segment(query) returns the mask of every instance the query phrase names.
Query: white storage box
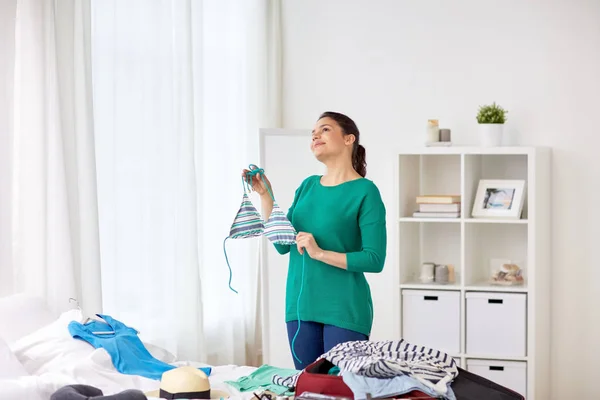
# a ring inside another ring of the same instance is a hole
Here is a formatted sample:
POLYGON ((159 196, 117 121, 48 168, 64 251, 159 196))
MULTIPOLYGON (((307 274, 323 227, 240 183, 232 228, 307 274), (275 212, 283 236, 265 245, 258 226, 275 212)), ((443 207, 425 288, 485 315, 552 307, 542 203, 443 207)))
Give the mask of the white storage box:
POLYGON ((504 361, 468 359, 466 363, 468 371, 481 376, 518 393, 526 397, 527 395, 527 362, 504 361))
POLYGON ((517 357, 526 356, 526 309, 527 305, 526 294, 516 293, 470 292, 466 294, 466 353, 474 355, 508 357, 517 357))
POLYGON ((431 291, 413 290, 402 290, 402 335, 403 339, 411 343, 426 346, 451 354, 460 354, 460 292, 456 291, 435 290, 431 291))

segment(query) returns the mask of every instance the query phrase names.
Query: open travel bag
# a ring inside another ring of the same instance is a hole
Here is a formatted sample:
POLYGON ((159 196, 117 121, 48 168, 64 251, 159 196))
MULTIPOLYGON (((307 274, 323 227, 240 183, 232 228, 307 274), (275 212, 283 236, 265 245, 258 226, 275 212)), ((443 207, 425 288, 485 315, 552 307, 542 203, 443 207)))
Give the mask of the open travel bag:
MULTIPOLYGON (((331 375, 327 372, 333 367, 332 363, 325 359, 320 359, 310 365, 299 375, 295 390, 296 398, 304 398, 304 392, 309 399, 311 393, 355 400, 354 394, 344 382, 342 376, 331 375)), ((457 400, 525 400, 524 396, 480 376, 458 367, 459 374, 450 385, 457 400)), ((394 399, 420 400, 431 399, 440 399, 444 397, 433 397, 416 389, 409 392, 393 396, 394 399)))

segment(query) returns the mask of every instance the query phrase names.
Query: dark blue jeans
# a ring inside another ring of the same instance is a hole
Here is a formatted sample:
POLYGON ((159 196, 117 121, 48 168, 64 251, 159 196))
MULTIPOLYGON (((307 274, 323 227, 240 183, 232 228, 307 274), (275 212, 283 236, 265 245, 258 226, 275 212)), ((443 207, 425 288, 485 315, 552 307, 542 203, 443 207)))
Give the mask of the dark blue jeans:
MULTIPOLYGON (((301 363, 292 355, 296 370, 302 370, 313 362, 320 356, 330 350, 338 344, 350 341, 364 340, 368 340, 368 336, 361 333, 345 329, 330 325, 325 325, 320 323, 305 321, 301 321, 300 326, 300 330, 294 344, 296 356, 300 359, 301 363)), ((292 341, 297 331, 298 325, 298 321, 290 321, 287 324, 288 337, 291 350, 292 341)))

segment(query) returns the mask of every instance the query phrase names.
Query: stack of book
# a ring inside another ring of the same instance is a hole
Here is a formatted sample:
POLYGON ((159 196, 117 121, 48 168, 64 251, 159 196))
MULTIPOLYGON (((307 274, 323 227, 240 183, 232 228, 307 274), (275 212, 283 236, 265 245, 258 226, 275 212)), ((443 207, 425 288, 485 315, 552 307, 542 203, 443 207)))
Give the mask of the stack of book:
POLYGON ((418 218, 459 218, 461 209, 461 197, 458 195, 425 195, 416 197, 416 202, 419 209, 413 213, 413 217, 418 218))

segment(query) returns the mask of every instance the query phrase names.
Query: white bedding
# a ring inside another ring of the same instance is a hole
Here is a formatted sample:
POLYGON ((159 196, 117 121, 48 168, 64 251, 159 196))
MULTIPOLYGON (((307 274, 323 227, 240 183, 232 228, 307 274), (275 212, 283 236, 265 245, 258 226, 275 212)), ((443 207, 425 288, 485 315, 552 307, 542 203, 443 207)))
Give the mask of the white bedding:
MULTIPOLYGON (((57 390, 63 386, 76 383, 92 385, 102 390, 105 395, 113 394, 128 389, 138 389, 145 392, 157 389, 161 383, 138 376, 125 375, 105 366, 106 361, 111 362, 108 354, 103 350, 99 350, 90 358, 82 363, 74 374, 70 375, 67 371, 60 373, 47 372, 39 375, 22 376, 14 378, 0 379, 0 400, 26 399, 35 400, 47 400, 57 390)), ((253 397, 251 393, 240 393, 224 382, 228 380, 235 380, 254 371, 254 367, 222 366, 214 367, 210 378, 211 388, 223 390, 229 393, 232 399, 240 399, 247 400, 253 397)), ((180 362, 173 365, 201 365, 194 363, 180 362)), ((147 397, 151 400, 157 400, 156 398, 147 397)))
MULTIPOLYGON (((161 383, 141 376, 121 374, 114 367, 108 353, 102 349, 95 349, 87 343, 71 338, 67 329, 68 322, 82 318, 79 310, 71 310, 50 323, 46 319, 37 325, 30 318, 26 318, 27 327, 23 328, 28 334, 20 338, 15 337, 19 323, 14 318, 4 319, 0 316, 0 321, 12 321, 11 331, 6 334, 7 325, 0 327, 0 380, 0 400, 28 399, 33 400, 48 400, 54 392, 65 385, 74 384, 87 384, 101 389, 106 396, 128 389, 138 389, 146 392, 158 389, 161 383), (9 336, 10 340, 2 340, 3 335, 9 336), (31 332, 32 327, 38 328, 31 332)), ((226 365, 228 366, 213 366, 210 380, 212 388, 228 392, 233 399, 251 399, 252 393, 240 393, 224 382, 228 380, 236 380, 253 372, 256 368, 252 367, 226 365)), ((152 345, 145 344, 154 357, 175 366, 190 365, 196 367, 207 366, 200 363, 184 361, 174 361, 174 356, 167 351, 152 345)))

